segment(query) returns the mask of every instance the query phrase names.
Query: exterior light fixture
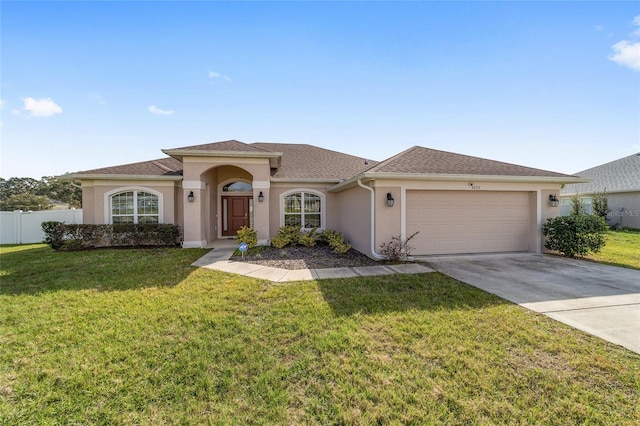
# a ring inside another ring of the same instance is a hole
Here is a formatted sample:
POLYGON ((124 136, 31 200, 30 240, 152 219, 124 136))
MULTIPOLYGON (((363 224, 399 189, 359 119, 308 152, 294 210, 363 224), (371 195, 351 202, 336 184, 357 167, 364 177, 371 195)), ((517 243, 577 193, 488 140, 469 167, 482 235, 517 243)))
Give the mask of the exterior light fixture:
POLYGON ((555 194, 550 194, 549 197, 549 203, 551 206, 552 207, 558 207, 559 203, 559 200, 555 194))
POLYGON ((391 192, 387 193, 387 206, 389 207, 393 207, 394 205, 394 197, 393 199, 391 192))
POLYGON ((258 196, 258 200, 261 204, 264 200, 264 196, 262 191, 261 190, 258 196))
POLYGON ((195 199, 193 191, 190 191, 187 197, 188 202, 192 203, 193 201, 194 203, 194 199, 195 199))

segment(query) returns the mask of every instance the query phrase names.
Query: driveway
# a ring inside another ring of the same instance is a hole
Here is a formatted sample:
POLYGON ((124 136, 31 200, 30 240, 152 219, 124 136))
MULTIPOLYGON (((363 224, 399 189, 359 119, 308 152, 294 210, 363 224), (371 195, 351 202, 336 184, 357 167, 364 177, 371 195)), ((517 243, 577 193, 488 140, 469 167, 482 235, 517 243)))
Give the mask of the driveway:
POLYGON ((424 263, 438 271, 529 309, 636 352, 640 354, 640 271, 583 261, 538 254, 488 254, 438 257, 416 257, 417 261, 424 263))

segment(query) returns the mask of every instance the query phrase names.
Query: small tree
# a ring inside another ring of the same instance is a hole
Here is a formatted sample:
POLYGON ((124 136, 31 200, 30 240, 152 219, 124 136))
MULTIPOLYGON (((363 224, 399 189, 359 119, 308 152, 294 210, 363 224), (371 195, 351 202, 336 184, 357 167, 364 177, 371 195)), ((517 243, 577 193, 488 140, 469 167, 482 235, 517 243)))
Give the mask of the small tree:
POLYGON ((580 195, 576 193, 572 196, 571 197, 570 202, 572 206, 572 208, 570 214, 571 216, 575 216, 586 215, 586 210, 584 205, 581 201, 580 199, 580 195))
POLYGON ((592 202, 592 214, 596 215, 605 219, 609 212, 608 203, 608 199, 606 193, 606 189, 602 192, 597 192, 593 195, 592 202))

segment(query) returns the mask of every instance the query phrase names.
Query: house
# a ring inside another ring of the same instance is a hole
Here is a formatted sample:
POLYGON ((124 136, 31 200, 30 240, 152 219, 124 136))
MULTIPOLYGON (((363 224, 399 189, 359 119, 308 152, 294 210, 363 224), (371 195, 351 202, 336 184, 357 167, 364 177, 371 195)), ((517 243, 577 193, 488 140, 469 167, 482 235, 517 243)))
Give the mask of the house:
POLYGON ((558 194, 562 185, 587 181, 574 176, 416 146, 380 162, 303 144, 247 143, 231 140, 220 142, 162 150, 167 156, 162 159, 78 172, 65 177, 82 182, 84 222, 93 224, 118 223, 173 223, 183 226, 184 247, 205 247, 220 239, 232 238, 240 227, 248 226, 256 230, 261 243, 265 243, 284 225, 294 225, 306 228, 328 228, 340 231, 355 249, 377 259, 380 245, 395 236, 407 236, 420 231, 412 241, 414 255, 519 251, 542 252, 541 224, 548 218, 558 214, 548 197, 558 194))
POLYGON ((640 152, 632 155, 579 172, 575 175, 589 179, 589 182, 567 184, 560 192, 560 199, 563 205, 570 205, 571 197, 578 194, 582 202, 589 205, 595 193, 606 191, 610 211, 607 217, 608 224, 623 227, 640 228, 640 152))

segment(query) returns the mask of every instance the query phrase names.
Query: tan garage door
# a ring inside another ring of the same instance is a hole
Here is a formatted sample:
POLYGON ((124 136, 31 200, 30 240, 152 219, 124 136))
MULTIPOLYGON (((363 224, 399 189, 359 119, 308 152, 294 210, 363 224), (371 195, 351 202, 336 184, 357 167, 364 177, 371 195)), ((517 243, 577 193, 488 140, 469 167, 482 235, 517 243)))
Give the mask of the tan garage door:
POLYGON ((416 248, 411 253, 417 255, 465 253, 527 251, 528 246, 530 223, 529 193, 525 192, 445 191, 407 191, 407 201, 406 230, 408 235, 419 231, 410 244, 416 248))

